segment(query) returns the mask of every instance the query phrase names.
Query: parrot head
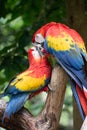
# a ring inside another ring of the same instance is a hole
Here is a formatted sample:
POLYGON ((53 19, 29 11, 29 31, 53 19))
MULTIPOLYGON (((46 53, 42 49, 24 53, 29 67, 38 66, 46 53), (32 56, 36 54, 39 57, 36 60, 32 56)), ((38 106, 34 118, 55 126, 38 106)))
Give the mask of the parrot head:
MULTIPOLYGON (((32 39, 33 44, 32 42, 32 44, 37 47, 40 52, 40 49, 44 47, 45 52, 48 52, 49 46, 48 44, 50 40, 47 39, 50 37, 53 39, 54 37, 54 39, 56 38, 60 41, 60 37, 62 39, 67 39, 67 38, 72 41, 81 49, 85 50, 85 47, 83 39, 81 37, 78 32, 77 32, 73 29, 70 28, 64 24, 53 22, 49 22, 51 23, 46 24, 36 31, 32 39), (59 40, 58 38, 59 36, 59 40)), ((61 46, 60 45, 61 42, 57 42, 57 45, 61 46)), ((66 45, 67 43, 65 40, 64 44, 66 45)), ((53 41, 52 43, 54 43, 53 41)))
POLYGON ((32 64, 40 64, 42 61, 47 62, 48 62, 48 57, 47 59, 48 55, 48 54, 45 53, 43 48, 37 49, 39 48, 35 46, 35 47, 30 48, 28 51, 28 55, 29 63, 32 64))
POLYGON ((40 52, 41 49, 43 49, 43 52, 47 52, 46 51, 44 48, 44 44, 47 30, 52 26, 57 24, 55 23, 57 22, 51 22, 46 24, 36 31, 32 39, 32 42, 33 46, 37 47, 39 52, 40 52))
POLYGON ((33 44, 34 43, 38 43, 39 44, 44 42, 44 38, 46 37, 46 33, 49 28, 54 25, 56 25, 56 22, 51 22, 46 24, 36 31, 32 39, 33 44))

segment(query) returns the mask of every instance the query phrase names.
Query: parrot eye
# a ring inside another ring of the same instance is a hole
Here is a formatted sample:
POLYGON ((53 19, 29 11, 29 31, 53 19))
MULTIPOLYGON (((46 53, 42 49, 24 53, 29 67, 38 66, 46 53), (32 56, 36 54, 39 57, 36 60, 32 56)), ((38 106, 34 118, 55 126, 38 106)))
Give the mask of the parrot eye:
POLYGON ((35 37, 35 42, 39 44, 40 44, 44 43, 44 39, 45 40, 43 36, 41 34, 37 34, 35 37))

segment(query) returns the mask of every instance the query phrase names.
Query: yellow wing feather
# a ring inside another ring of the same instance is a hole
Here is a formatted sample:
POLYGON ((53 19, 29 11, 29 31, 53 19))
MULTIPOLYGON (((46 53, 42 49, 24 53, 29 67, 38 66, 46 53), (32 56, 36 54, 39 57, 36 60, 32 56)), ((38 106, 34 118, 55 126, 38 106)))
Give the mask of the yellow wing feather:
POLYGON ((46 38, 48 42, 48 47, 50 47, 56 50, 57 51, 65 51, 70 49, 70 43, 73 44, 73 39, 67 35, 66 37, 59 36, 57 37, 47 36, 47 38, 46 38))
POLYGON ((9 85, 13 86, 17 87, 15 88, 21 91, 32 91, 37 90, 41 87, 45 85, 45 82, 44 82, 46 79, 46 75, 41 76, 43 77, 37 78, 29 76, 28 77, 29 73, 33 72, 31 71, 27 71, 23 73, 16 77, 18 78, 14 79, 16 80, 14 81, 9 85))

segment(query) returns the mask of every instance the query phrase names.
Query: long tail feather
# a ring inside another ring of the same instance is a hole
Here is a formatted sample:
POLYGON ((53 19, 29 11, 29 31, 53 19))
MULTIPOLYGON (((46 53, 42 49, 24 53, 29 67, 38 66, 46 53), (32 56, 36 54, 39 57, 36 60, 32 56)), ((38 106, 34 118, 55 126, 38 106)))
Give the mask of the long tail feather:
POLYGON ((67 73, 76 83, 77 85, 78 83, 78 85, 82 90, 83 86, 86 88, 87 88, 87 83, 86 76, 84 72, 83 68, 81 68, 78 70, 74 68, 71 66, 69 66, 62 61, 57 58, 56 57, 57 63, 59 63, 67 73))
POLYGON ((76 89, 78 94, 78 96, 80 100, 81 105, 85 116, 87 115, 87 100, 84 94, 84 91, 82 90, 81 89, 78 85, 76 85, 76 89))
POLYGON ((12 96, 8 104, 4 113, 4 115, 2 121, 3 123, 5 119, 9 119, 11 115, 12 114, 13 114, 20 110, 23 106, 25 102, 28 98, 29 97, 29 93, 19 93, 21 94, 13 95, 12 96))
POLYGON ((87 90, 83 85, 84 96, 85 94, 86 100, 87 98, 87 90))
POLYGON ((75 98, 76 102, 77 103, 79 110, 83 120, 84 120, 85 117, 85 113, 84 113, 84 105, 86 102, 84 97, 84 93, 80 90, 80 87, 76 85, 76 83, 73 80, 70 79, 70 83, 71 83, 72 91, 75 98), (82 98, 79 97, 82 96, 82 98), (84 100, 83 99, 84 99, 84 100), (83 101, 82 100, 83 100, 83 101))
POLYGON ((80 111, 82 118, 84 119, 87 114, 87 109, 86 111, 87 102, 86 104, 87 100, 87 83, 85 73, 84 74, 83 70, 79 70, 78 72, 78 70, 74 70, 74 69, 70 67, 65 65, 66 64, 62 64, 60 60, 56 59, 57 61, 64 69, 73 80, 74 83, 72 83, 72 90, 76 101, 80 111))

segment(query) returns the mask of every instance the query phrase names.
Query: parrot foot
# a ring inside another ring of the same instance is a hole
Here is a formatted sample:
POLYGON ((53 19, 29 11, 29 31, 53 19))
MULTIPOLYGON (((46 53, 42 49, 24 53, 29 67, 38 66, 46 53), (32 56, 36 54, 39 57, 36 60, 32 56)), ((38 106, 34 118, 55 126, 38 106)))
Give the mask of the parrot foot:
POLYGON ((50 84, 48 84, 48 87, 50 91, 54 92, 56 90, 52 88, 50 84))

